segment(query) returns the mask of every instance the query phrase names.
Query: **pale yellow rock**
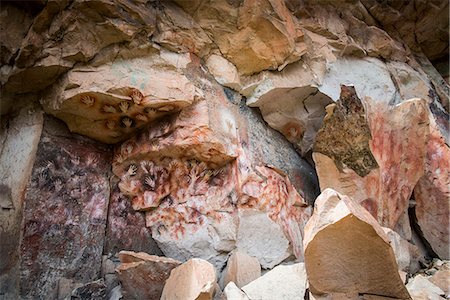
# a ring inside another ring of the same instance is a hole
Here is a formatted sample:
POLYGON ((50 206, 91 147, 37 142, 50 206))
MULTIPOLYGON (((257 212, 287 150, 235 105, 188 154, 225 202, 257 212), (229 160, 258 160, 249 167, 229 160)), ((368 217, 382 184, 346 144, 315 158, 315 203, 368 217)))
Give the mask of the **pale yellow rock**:
POLYGON ((399 275, 394 253, 382 228, 369 213, 369 212, 348 197, 340 194, 331 189, 327 189, 316 199, 314 213, 305 228, 304 246, 305 250, 305 264, 311 291, 316 294, 344 293, 373 294, 388 297, 404 299, 411 299, 399 275))
POLYGON ((243 252, 237 251, 232 254, 228 260, 226 269, 224 270, 223 281, 223 286, 227 286, 228 282, 234 282, 237 287, 241 288, 252 281, 255 280, 261 276, 261 267, 258 260, 254 257, 252 257, 243 252))
POLYGON ((162 293, 161 300, 179 300, 212 299, 215 287, 216 275, 213 265, 206 261, 198 258, 193 258, 180 266, 172 270, 170 276, 167 280, 162 293))

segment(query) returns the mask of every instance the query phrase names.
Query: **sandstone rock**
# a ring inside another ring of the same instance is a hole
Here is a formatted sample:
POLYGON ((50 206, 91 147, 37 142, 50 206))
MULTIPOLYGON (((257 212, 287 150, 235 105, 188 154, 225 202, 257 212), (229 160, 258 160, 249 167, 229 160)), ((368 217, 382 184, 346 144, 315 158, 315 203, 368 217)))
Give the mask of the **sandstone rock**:
POLYGON ((304 242, 305 248, 305 265, 311 292, 315 294, 344 293, 372 294, 403 299, 410 299, 408 293, 397 271, 398 267, 396 262, 394 253, 384 232, 377 222, 364 208, 348 197, 340 194, 331 189, 327 189, 316 199, 314 214, 306 225, 304 242))
MULTIPOLYGON (((226 261, 228 253, 237 247, 239 212, 251 209, 265 219, 264 226, 260 228, 262 232, 270 232, 276 227, 283 244, 275 246, 277 258, 270 258, 268 264, 278 263, 291 254, 302 257, 302 229, 311 213, 311 208, 306 204, 314 199, 316 184, 312 168, 296 154, 286 141, 275 135, 245 110, 242 118, 237 109, 228 100, 221 86, 209 81, 199 65, 189 64, 187 71, 195 86, 202 89, 205 99, 183 109, 179 114, 149 128, 117 147, 112 170, 121 179, 119 186, 122 193, 132 198, 133 209, 146 211, 146 225, 152 228, 152 235, 165 255, 183 261, 196 257, 207 259, 220 271, 226 261), (271 146, 267 146, 272 136, 276 137, 271 146), (296 163, 286 163, 286 157, 296 163), (247 130, 247 126, 251 126, 252 130, 247 130)), ((240 230, 243 240, 247 236, 243 231, 251 231, 251 226, 240 230)), ((264 248, 252 250, 259 252, 258 257, 263 259, 264 248)), ((252 247, 251 243, 243 241, 242 245, 252 247)))
POLYGON ((437 270, 432 274, 431 278, 428 278, 433 284, 437 286, 444 291, 447 298, 449 297, 450 293, 450 262, 448 261, 438 261, 438 262, 434 264, 434 265, 437 270))
POLYGON ((0 228, 0 255, 6 259, 0 259, 0 290, 3 296, 9 299, 15 299, 19 298, 19 293, 18 288, 20 279, 19 275, 20 245, 22 214, 25 203, 25 199, 24 194, 31 175, 42 130, 44 120, 42 110, 32 106, 21 109, 18 115, 11 119, 1 118, 0 133, 0 228))
POLYGON ((43 134, 39 143, 36 159, 24 199, 22 247, 20 251, 21 257, 20 271, 21 277, 21 297, 30 298, 45 296, 51 298, 56 297, 58 279, 63 278, 72 278, 73 274, 79 274, 74 280, 75 284, 84 284, 96 279, 100 276, 107 215, 107 208, 110 191, 109 183, 111 155, 105 146, 96 144, 91 141, 76 139, 56 133, 51 129, 51 120, 46 120, 43 134))
POLYGON ((253 257, 256 257, 263 268, 270 269, 282 262, 286 258, 293 254, 289 242, 279 225, 272 221, 266 213, 257 211, 247 210, 240 212, 240 217, 237 240, 237 249, 246 253, 253 257))
POLYGON ((111 256, 122 250, 126 250, 139 252, 143 252, 156 255, 162 255, 161 251, 152 237, 151 228, 146 228, 145 215, 136 211, 132 208, 130 200, 121 193, 117 185, 117 179, 113 178, 111 181, 111 187, 112 189, 108 209, 108 221, 106 231, 106 237, 104 253, 106 253, 111 256))
POLYGON ((241 289, 237 287, 235 283, 231 281, 226 286, 224 290, 224 298, 227 300, 249 300, 249 299, 246 295, 241 289))
POLYGON ((359 161, 367 161, 371 155, 379 167, 368 171, 367 175, 362 177, 349 167, 343 165, 320 153, 313 153, 313 157, 316 164, 321 189, 332 188, 351 197, 356 201, 361 203, 385 227, 394 228, 407 209, 412 190, 423 172, 426 142, 428 134, 429 112, 424 100, 416 99, 410 99, 390 109, 384 108, 384 104, 367 104, 368 124, 370 129, 371 137, 369 144, 370 150, 360 157, 359 161))
POLYGON ((303 263, 296 263, 298 264, 286 265, 279 265, 259 278, 246 285, 242 289, 248 297, 250 299, 304 299, 307 283, 305 268, 303 263))
POLYGON ((430 281, 423 275, 417 275, 409 281, 406 286, 409 292, 413 299, 421 300, 430 299, 441 299, 445 295, 444 291, 430 281))
POLYGON ((168 258, 151 255, 141 252, 137 253, 128 251, 120 251, 119 256, 121 263, 116 270, 122 285, 122 294, 128 299, 160 299, 166 281, 169 277, 171 270, 181 264, 181 262, 168 258))
POLYGON ((185 12, 177 5, 170 2, 161 3, 161 4, 157 12, 157 18, 156 29, 152 38, 154 41, 168 49, 175 52, 187 52, 194 53, 202 57, 208 54, 212 49, 216 47, 213 42, 197 22, 194 21, 190 15, 185 12))
POLYGON ((26 35, 28 29, 32 22, 32 14, 8 3, 3 3, 0 12, 1 27, 0 34, 0 44, 1 50, 0 61, 2 66, 13 63, 11 60, 14 54, 19 50, 23 39, 26 35))
MULTIPOLYGON (((402 238, 399 234, 392 230, 388 228, 383 228, 384 231, 394 252, 397 263, 399 270, 404 271, 406 276, 406 273, 413 274, 417 272, 420 268, 419 261, 424 260, 421 256, 418 247, 410 243, 406 240, 402 238)), ((402 281, 405 282, 405 280, 402 281)))
POLYGON ((446 45, 448 44, 448 37, 445 33, 449 23, 449 15, 442 12, 448 9, 448 2, 420 2, 414 3, 410 2, 388 3, 381 3, 374 1, 364 0, 361 1, 373 17, 390 33, 394 33, 400 37, 408 46, 415 50, 422 50, 432 59, 438 58, 445 54, 446 45), (439 27, 434 25, 439 23, 439 27), (417 17, 420 13, 420 18, 417 17))
POLYGON ((423 235, 434 251, 442 259, 450 259, 450 251, 449 247, 450 239, 450 231, 449 233, 450 222, 450 150, 439 130, 434 119, 430 116, 430 133, 426 148, 426 155, 425 172, 418 182, 414 190, 414 195, 416 202, 416 208, 415 206, 417 221, 423 235))
POLYGON ((137 58, 126 60, 115 60, 106 65, 81 67, 73 69, 62 79, 42 101, 46 111, 65 121, 71 131, 88 136, 105 143, 116 143, 129 137, 138 129, 149 123, 166 115, 175 113, 190 104, 199 97, 193 85, 182 73, 181 68, 189 61, 186 56, 173 54, 162 51, 159 55, 151 55, 145 58, 137 58))
POLYGON ((240 5, 223 1, 212 3, 201 1, 192 6, 192 2, 180 1, 174 1, 192 15, 194 19, 212 38, 219 48, 221 53, 236 66, 240 73, 245 74, 256 73, 265 69, 281 69, 286 65, 299 59, 305 50, 302 42, 303 34, 300 29, 295 18, 290 14, 283 1, 247 0, 240 5))
POLYGON ((239 75, 237 70, 235 66, 227 60, 219 55, 213 54, 208 57, 206 62, 206 66, 211 74, 214 76, 218 83, 224 86, 231 88, 235 90, 241 90, 241 85, 239 75))
POLYGON ((227 262, 227 266, 223 272, 223 286, 227 286, 228 282, 233 282, 236 286, 240 288, 261 276, 261 268, 260 264, 257 259, 248 255, 244 252, 237 251, 232 253, 227 262))
POLYGON ((67 71, 77 62, 85 62, 90 60, 104 48, 118 43, 129 44, 137 41, 141 43, 148 40, 155 28, 155 11, 153 7, 127 1, 120 1, 112 5, 108 2, 98 1, 87 1, 77 2, 69 5, 68 1, 48 1, 48 3, 36 18, 28 32, 15 59, 15 66, 7 76, 5 87, 6 91, 22 93, 41 90, 53 83, 61 74, 67 71), (129 21, 132 14, 133 22, 129 21))
POLYGON ((216 278, 216 274, 213 265, 204 260, 194 258, 181 265, 172 270, 170 276, 167 280, 160 300, 172 299, 171 300, 181 299, 185 300, 204 299, 212 299, 214 293, 216 278))

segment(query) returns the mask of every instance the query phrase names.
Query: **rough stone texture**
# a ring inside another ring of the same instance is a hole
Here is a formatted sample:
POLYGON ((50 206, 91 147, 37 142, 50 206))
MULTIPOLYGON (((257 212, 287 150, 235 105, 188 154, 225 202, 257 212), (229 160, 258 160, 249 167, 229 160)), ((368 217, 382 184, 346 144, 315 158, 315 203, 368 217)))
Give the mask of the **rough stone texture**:
POLYGON ((97 66, 86 66, 74 68, 63 77, 44 98, 42 102, 47 112, 65 121, 71 131, 88 136, 105 143, 116 143, 129 137, 143 126, 166 115, 176 113, 196 100, 199 96, 191 82, 182 74, 181 70, 189 61, 188 57, 163 50, 159 51, 154 48, 153 53, 149 50, 146 58, 134 58, 125 60, 116 57, 110 63, 97 66))
POLYGON ((161 298, 161 300, 177 300, 200 299, 211 300, 213 296, 215 287, 214 284, 216 280, 216 273, 213 265, 204 260, 200 259, 194 258, 181 265, 172 270, 164 288, 161 298))
POLYGON ((0 152, 0 239, 0 254, 4 259, 0 259, 0 298, 13 299, 18 299, 20 249, 19 248, 21 232, 22 211, 25 204, 24 194, 31 174, 43 125, 43 118, 42 111, 33 107, 27 107, 22 109, 16 117, 9 120, 1 119, 0 138, 1 143, 0 152))
POLYGON ((44 125, 45 131, 40 140, 30 181, 25 194, 23 218, 23 235, 21 243, 20 286, 21 296, 25 298, 46 297, 52 298, 56 296, 59 280, 65 278, 73 280, 74 284, 84 284, 98 278, 100 274, 109 195, 110 157, 107 148, 88 141, 69 138, 54 134, 44 125))
POLYGON ((304 263, 296 263, 298 264, 286 265, 279 265, 259 278, 246 285, 242 289, 248 297, 250 299, 262 299, 266 300, 273 299, 282 299, 280 300, 296 299, 303 300, 307 286, 307 281, 304 263))
POLYGON ((222 285, 226 287, 229 282, 233 282, 236 286, 240 288, 261 276, 261 268, 260 264, 256 258, 238 250, 238 251, 232 253, 230 257, 228 258, 227 265, 223 272, 222 285))
POLYGON ((369 142, 371 138, 370 130, 366 118, 364 108, 361 102, 357 97, 355 91, 352 87, 341 86, 341 90, 340 99, 333 105, 327 106, 328 113, 321 128, 316 137, 316 141, 314 145, 314 151, 326 155, 334 160, 338 169, 342 170, 344 166, 351 169, 361 177, 365 176, 372 170, 379 167, 369 148, 369 142))
POLYGON ((339 170, 334 161, 329 157, 319 153, 313 154, 320 183, 321 189, 332 188, 350 197, 361 204, 385 227, 394 228, 404 214, 408 206, 408 202, 414 187, 423 173, 426 143, 428 136, 429 111, 424 100, 412 99, 395 106, 389 110, 384 109, 380 106, 368 106, 368 121, 372 137, 369 144, 370 150, 379 167, 370 171, 366 176, 362 177, 350 168, 339 170))
POLYGON ((449 247, 450 239, 450 176, 450 149, 437 127, 433 119, 430 119, 430 134, 428 139, 426 151, 425 174, 421 177, 414 190, 414 197, 416 200, 416 216, 423 235, 434 251, 442 259, 450 259, 450 251, 449 247))
POLYGON ((169 277, 171 270, 180 265, 181 262, 168 258, 151 255, 141 252, 137 253, 128 251, 120 251, 119 256, 121 263, 116 270, 118 277, 121 282, 123 295, 127 299, 158 299, 161 297, 165 283, 169 277))
POLYGON ((315 294, 340 293, 347 293, 370 294, 405 299, 411 299, 399 275, 394 253, 383 230, 373 217, 364 208, 348 197, 340 194, 331 189, 327 189, 316 199, 314 214, 306 225, 304 242, 305 248, 305 265, 311 292, 315 294))
POLYGON ((306 204, 313 201, 315 194, 315 181, 314 174, 309 165, 299 157, 291 147, 255 120, 255 116, 246 111, 241 115, 236 107, 231 104, 221 87, 213 82, 205 83, 206 76, 198 66, 192 65, 189 70, 190 78, 197 85, 201 86, 206 101, 200 101, 182 110, 179 114, 152 126, 117 147, 112 170, 120 178, 119 189, 131 198, 133 209, 146 211, 146 223, 152 230, 152 235, 165 255, 183 261, 197 256, 212 262, 220 271, 226 260, 226 254, 236 248, 236 241, 241 239, 241 246, 252 249, 252 255, 259 258, 264 267, 272 267, 292 254, 302 258, 302 229, 312 211, 306 204), (267 234, 275 228, 283 243, 275 246, 276 252, 275 257, 265 258, 266 251, 261 243, 252 239, 245 241, 250 227, 238 229, 240 211, 254 209, 265 221, 258 234, 267 234), (286 157, 297 163, 293 164, 285 162, 286 157), (274 135, 275 141, 268 141, 274 135))
POLYGON ((192 15, 193 19, 212 37, 223 56, 233 63, 242 74, 251 74, 267 69, 282 69, 286 64, 298 60, 304 52, 303 34, 298 25, 298 21, 290 14, 283 1, 275 0, 246 0, 241 3, 233 3, 223 0, 212 3, 205 1, 199 1, 194 4, 189 1, 177 0, 176 2, 188 13, 192 15))
POLYGON ((151 233, 151 229, 145 226, 145 215, 134 210, 129 199, 121 193, 117 185, 118 184, 117 179, 111 179, 111 185, 112 191, 110 197, 108 208, 108 219, 106 231, 104 254, 113 255, 122 250, 126 250, 140 252, 144 252, 156 255, 162 255, 162 253, 153 239, 151 233))

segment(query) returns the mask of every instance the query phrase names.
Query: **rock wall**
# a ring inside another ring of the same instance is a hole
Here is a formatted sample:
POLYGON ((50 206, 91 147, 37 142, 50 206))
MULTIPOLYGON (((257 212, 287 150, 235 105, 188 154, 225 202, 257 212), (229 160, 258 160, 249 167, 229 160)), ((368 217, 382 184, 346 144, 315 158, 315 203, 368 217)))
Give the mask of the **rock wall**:
MULTIPOLYGON (((237 252, 249 257, 270 273, 293 272, 285 277, 297 282, 304 296, 307 276, 314 297, 367 297, 371 294, 408 299, 409 295, 399 270, 409 278, 434 258, 449 259, 450 159, 448 61, 448 2, 433 0, 387 1, 362 0, 319 1, 305 0, 171 0, 32 0, 23 2, 3 1, 0 8, 1 86, 0 213, 1 255, 9 259, 0 261, 0 298, 17 299, 93 297, 117 299, 121 287, 125 298, 146 294, 143 277, 159 278, 154 294, 184 298, 163 287, 167 279, 171 286, 179 281, 170 277, 170 269, 185 284, 184 295, 207 297, 222 294, 216 283, 232 265, 228 258, 237 252), (354 287, 345 288, 335 277, 348 272, 356 275, 354 287), (185 277, 185 271, 202 267, 208 269, 208 278, 185 277), (367 267, 372 258, 382 259, 389 270, 367 267), (332 247, 346 259, 346 268, 333 259, 332 247), (355 247, 368 253, 362 258, 356 258, 355 247), (166 261, 175 262, 168 270, 159 264, 166 261), (276 266, 305 261, 290 268, 276 266), (123 257, 140 257, 132 262, 123 257), (352 234, 338 237, 348 229, 352 234), (332 198, 332 206, 322 204, 332 198)), ((275 284, 272 275, 244 286, 229 281, 222 297, 260 297, 257 285, 275 284)), ((279 297, 297 295, 281 284, 279 297)), ((233 263, 233 270, 245 269, 233 263)))

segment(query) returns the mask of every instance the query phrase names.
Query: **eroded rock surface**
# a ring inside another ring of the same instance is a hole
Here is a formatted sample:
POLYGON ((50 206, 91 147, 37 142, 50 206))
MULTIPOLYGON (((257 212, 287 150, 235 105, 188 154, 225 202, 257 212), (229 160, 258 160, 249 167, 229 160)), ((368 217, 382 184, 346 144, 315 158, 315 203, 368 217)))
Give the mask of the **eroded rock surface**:
POLYGON ((33 298, 45 295, 56 298, 59 281, 65 278, 73 280, 74 288, 77 283, 84 284, 97 279, 100 275, 104 237, 106 226, 108 199, 110 195, 109 177, 111 157, 107 147, 89 141, 70 138, 51 133, 48 125, 40 139, 30 181, 24 198, 23 227, 23 234, 20 251, 21 257, 20 271, 21 277, 21 296, 25 298, 33 298), (73 278, 74 272, 80 276, 73 278))

